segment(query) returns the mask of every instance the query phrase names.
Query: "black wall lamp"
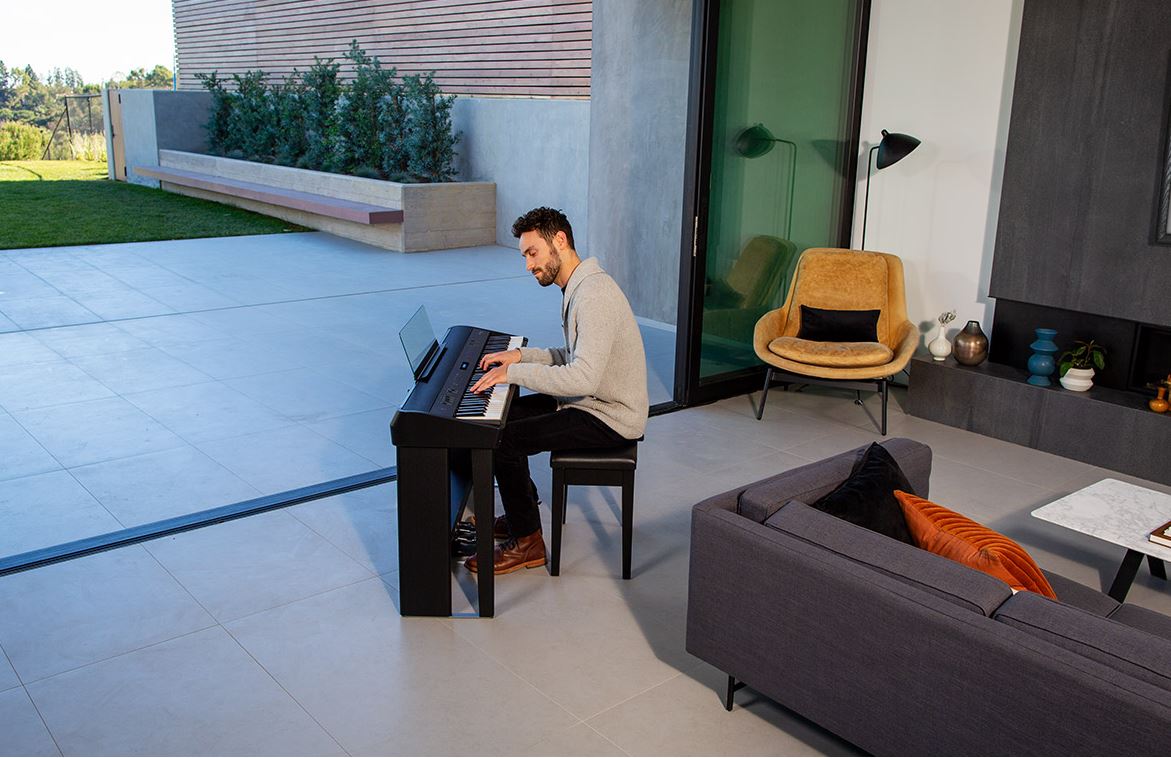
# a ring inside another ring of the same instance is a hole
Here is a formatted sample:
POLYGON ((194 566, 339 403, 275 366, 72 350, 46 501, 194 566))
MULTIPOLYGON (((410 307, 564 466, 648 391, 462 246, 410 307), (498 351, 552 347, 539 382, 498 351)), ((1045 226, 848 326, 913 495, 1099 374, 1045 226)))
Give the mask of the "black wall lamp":
POLYGON ((763 124, 759 123, 739 131, 733 143, 733 148, 737 154, 750 159, 761 157, 771 151, 778 142, 789 146, 792 152, 789 169, 789 178, 787 200, 788 204, 785 239, 790 239, 793 213, 797 147, 795 142, 781 138, 776 138, 763 124))
POLYGON ((901 160, 917 148, 922 143, 919 139, 911 135, 900 133, 891 133, 883 129, 880 143, 870 148, 867 157, 867 178, 864 209, 864 216, 861 247, 865 251, 866 228, 868 213, 868 205, 870 189, 871 167, 872 162, 877 170, 881 170, 890 166, 901 160), (871 160, 875 151, 878 153, 876 162, 871 160))

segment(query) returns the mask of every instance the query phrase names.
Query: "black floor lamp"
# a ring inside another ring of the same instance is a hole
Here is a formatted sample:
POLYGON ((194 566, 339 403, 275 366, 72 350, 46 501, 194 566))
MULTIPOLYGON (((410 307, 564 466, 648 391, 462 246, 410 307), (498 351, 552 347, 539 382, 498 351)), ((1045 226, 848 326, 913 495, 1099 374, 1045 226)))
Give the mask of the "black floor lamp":
POLYGON ((919 139, 911 135, 900 133, 890 133, 883 128, 881 142, 871 147, 868 153, 867 176, 861 249, 865 250, 866 227, 867 223, 869 194, 870 190, 871 164, 873 163, 877 170, 881 170, 898 162, 917 148, 922 143, 919 139), (876 150, 878 153, 876 161, 870 160, 876 150))
POLYGON ((740 155, 750 159, 760 157, 771 151, 776 143, 782 143, 791 148, 787 201, 788 206, 786 224, 785 239, 789 240, 791 233, 793 211, 797 147, 795 142, 781 138, 777 138, 762 124, 758 123, 741 131, 734 140, 734 149, 740 155))

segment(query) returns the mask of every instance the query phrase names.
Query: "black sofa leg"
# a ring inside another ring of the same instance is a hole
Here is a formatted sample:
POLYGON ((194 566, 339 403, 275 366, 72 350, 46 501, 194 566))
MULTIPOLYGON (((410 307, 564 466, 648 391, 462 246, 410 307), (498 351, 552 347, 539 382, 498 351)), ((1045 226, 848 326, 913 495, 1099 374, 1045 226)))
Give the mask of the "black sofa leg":
POLYGON ((756 415, 756 420, 761 420, 768 392, 772 381, 773 371, 771 367, 766 370, 767 371, 761 398, 756 415))
POLYGON ((725 709, 728 711, 732 711, 734 703, 734 693, 746 685, 742 682, 738 682, 733 676, 728 675, 727 689, 725 699, 725 709))

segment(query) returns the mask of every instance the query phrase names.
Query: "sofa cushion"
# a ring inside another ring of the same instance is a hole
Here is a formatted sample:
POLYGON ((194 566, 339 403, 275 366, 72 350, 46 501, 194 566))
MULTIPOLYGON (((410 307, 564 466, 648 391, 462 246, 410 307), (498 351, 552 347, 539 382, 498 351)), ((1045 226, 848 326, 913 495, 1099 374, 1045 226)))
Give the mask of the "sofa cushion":
POLYGON ((1014 541, 956 512, 907 492, 898 490, 895 495, 904 512, 909 529, 919 547, 997 577, 1016 590, 1028 590, 1056 600, 1056 595, 1041 570, 1023 548, 1014 541))
MULTIPOLYGON (((762 523, 788 500, 793 499, 808 503, 815 501, 834 489, 849 475, 867 448, 861 447, 826 459, 788 470, 743 487, 736 497, 736 512, 758 523, 762 523)), ((885 439, 882 444, 896 459, 916 492, 928 496, 931 461, 931 450, 927 445, 904 438, 885 439)))
POLYGON ((1103 618, 1062 603, 1053 601, 1032 593, 1019 593, 1001 606, 994 615, 994 619, 1063 648, 1104 664, 1115 670, 1171 692, 1171 642, 1163 638, 1108 618, 1103 618))
POLYGON ((1162 638, 1171 642, 1171 618, 1160 613, 1141 607, 1128 604, 1122 604, 1117 607, 1114 612, 1109 615, 1110 619, 1135 629, 1141 630, 1162 638))
POLYGON ((1104 593, 1058 574, 1042 569, 1042 571, 1060 602, 1073 606, 1102 617, 1108 617, 1118 609, 1120 604, 1108 595, 1104 593))
POLYGON ((877 323, 881 314, 881 309, 857 310, 839 310, 818 308, 802 304, 800 308, 800 325, 797 337, 804 340, 827 342, 851 342, 874 343, 878 342, 877 323))
POLYGON ((809 365, 829 367, 865 367, 885 365, 893 359, 893 352, 889 347, 877 342, 846 341, 838 342, 812 341, 796 337, 779 337, 768 343, 769 350, 782 358, 809 365))
POLYGON ((989 616, 1012 595, 1010 589, 1001 581, 941 557, 818 511, 800 502, 790 501, 764 522, 769 527, 895 578, 981 615, 989 616))
POLYGON ((888 451, 877 443, 872 443, 855 466, 850 475, 834 490, 810 504, 815 509, 874 531, 910 545, 915 545, 902 509, 894 494, 896 490, 908 490, 911 486, 898 464, 888 451))

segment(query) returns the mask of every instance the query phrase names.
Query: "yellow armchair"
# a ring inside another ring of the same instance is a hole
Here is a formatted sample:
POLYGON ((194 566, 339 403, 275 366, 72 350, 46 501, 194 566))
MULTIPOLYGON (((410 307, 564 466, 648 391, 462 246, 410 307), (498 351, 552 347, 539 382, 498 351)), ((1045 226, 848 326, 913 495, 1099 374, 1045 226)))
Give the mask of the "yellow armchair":
POLYGON ((887 379, 907 366, 918 343, 918 332, 907 317, 902 261, 895 255, 878 252, 812 247, 801 254, 784 305, 761 316, 754 329, 754 348, 757 355, 768 367, 764 389, 756 416, 761 419, 769 387, 775 379, 791 383, 831 384, 861 390, 873 383, 882 398, 881 434, 886 435, 887 417, 887 379), (801 305, 832 310, 879 310, 876 342, 818 342, 800 338, 801 305))

